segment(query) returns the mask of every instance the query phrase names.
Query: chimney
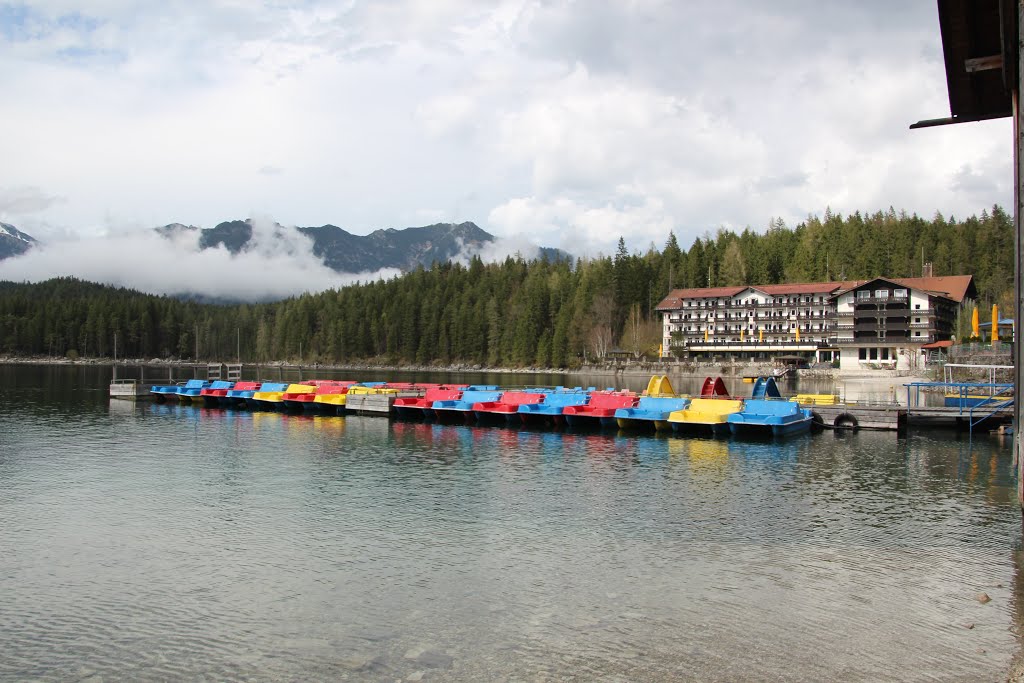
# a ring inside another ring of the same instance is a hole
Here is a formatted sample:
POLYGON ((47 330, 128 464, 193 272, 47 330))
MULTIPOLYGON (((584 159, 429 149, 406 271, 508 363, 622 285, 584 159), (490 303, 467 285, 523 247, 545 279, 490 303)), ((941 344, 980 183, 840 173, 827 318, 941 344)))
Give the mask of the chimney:
POLYGON ((932 262, 926 262, 922 264, 922 277, 933 277, 933 266, 932 262))

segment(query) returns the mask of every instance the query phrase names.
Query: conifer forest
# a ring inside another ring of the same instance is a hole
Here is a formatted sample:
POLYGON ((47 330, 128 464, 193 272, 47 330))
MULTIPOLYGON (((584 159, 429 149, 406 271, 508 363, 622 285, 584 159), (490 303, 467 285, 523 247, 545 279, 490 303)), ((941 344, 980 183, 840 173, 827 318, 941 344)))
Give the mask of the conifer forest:
POLYGON ((492 367, 572 367, 618 348, 640 355, 657 353, 661 321, 655 307, 671 288, 920 276, 924 262, 932 263, 934 275, 974 274, 982 310, 994 303, 1013 305, 1013 218, 997 206, 963 220, 935 215, 931 220, 892 210, 867 214, 811 216, 793 228, 773 219, 767 230, 719 231, 703 235, 684 250, 670 233, 663 245, 628 245, 629 235, 621 237, 614 255, 563 261, 533 260, 511 257, 497 263, 439 264, 395 277, 269 303, 212 304, 61 278, 38 283, 0 282, 0 354, 18 356, 111 357, 116 333, 119 357, 261 362, 280 361, 333 364, 370 362, 394 365, 478 365, 492 367))

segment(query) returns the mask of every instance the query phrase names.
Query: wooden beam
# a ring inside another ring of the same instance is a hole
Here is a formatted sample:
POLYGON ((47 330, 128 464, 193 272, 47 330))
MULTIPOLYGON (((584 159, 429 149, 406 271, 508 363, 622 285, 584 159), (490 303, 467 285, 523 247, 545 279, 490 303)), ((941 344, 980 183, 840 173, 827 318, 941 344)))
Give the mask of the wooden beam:
POLYGON ((1003 65, 1003 58, 1001 54, 977 58, 970 58, 965 60, 965 70, 969 73, 984 71, 989 70, 1002 69, 1003 65))
POLYGON ((922 120, 910 125, 909 129, 917 129, 973 122, 977 122, 1000 118, 1009 117, 1013 115, 1012 110, 1007 112, 982 115, 978 116, 961 116, 922 120))

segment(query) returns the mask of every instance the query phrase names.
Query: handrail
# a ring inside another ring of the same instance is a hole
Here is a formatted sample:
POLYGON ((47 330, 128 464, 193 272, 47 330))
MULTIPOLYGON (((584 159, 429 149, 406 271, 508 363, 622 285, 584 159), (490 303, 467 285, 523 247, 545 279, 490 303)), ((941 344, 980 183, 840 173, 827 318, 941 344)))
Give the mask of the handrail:
POLYGON ((914 407, 920 407, 920 394, 922 388, 932 388, 955 389, 957 396, 961 399, 959 409, 961 416, 964 411, 963 399, 967 398, 973 390, 982 389, 989 389, 989 395, 986 400, 1004 397, 1007 392, 1013 392, 1014 387, 1013 383, 975 382, 914 382, 903 384, 907 389, 908 416, 914 407), (911 396, 912 389, 914 392, 912 401, 911 396))
POLYGON ((993 398, 979 403, 971 407, 968 415, 969 421, 969 432, 973 433, 973 427, 996 414, 998 412, 1014 405, 1015 399, 1013 396, 1007 400, 1003 400, 992 406, 992 410, 983 415, 976 422, 974 419, 974 412, 975 408, 992 404, 995 400, 995 396, 993 398))

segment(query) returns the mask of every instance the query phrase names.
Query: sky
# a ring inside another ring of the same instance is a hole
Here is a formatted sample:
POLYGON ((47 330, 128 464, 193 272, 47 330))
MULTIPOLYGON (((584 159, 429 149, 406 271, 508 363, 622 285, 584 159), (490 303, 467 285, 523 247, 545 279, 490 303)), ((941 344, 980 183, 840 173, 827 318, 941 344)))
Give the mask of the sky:
POLYGON ((335 224, 357 234, 441 222, 472 221, 501 239, 561 248, 581 257, 613 253, 621 235, 632 252, 663 245, 672 230, 683 246, 720 228, 764 230, 775 216, 792 226, 813 213, 896 210, 961 217, 1012 202, 1012 135, 1009 119, 912 131, 910 122, 949 115, 935 1, 927 0, 837 2, 730 0, 356 0, 276 2, 237 0, 61 0, 0 2, 0 218, 51 245, 85 243, 64 252, 111 253, 97 241, 112 235, 125 239, 173 221, 208 228, 224 220, 258 216, 289 225, 335 224))

